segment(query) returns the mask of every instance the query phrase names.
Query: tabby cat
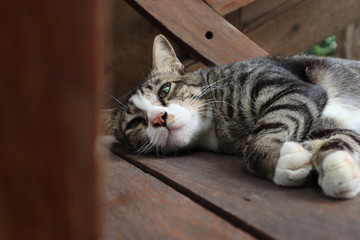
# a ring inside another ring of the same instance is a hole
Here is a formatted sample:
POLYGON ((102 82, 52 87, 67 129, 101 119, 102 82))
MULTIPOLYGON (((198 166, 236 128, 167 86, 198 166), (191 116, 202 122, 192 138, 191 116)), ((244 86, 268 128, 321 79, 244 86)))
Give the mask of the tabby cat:
POLYGON ((164 36, 160 35, 154 39, 153 50, 152 70, 138 88, 110 114, 111 129, 116 139, 123 143, 130 149, 140 154, 174 152, 183 149, 199 148, 222 153, 244 156, 247 168, 252 172, 284 186, 299 186, 305 183, 311 170, 317 170, 319 177, 317 181, 326 195, 338 198, 352 198, 359 192, 360 184, 359 160, 360 156, 360 62, 340 59, 309 56, 281 57, 273 56, 248 60, 189 73, 185 73, 171 45, 164 36))

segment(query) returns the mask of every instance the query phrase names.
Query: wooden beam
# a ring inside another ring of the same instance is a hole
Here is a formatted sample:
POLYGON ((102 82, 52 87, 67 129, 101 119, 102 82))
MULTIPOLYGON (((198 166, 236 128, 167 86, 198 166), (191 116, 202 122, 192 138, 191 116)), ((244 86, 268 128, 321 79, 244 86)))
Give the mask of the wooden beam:
POLYGON ((161 0, 148 1, 146 0, 127 0, 128 3, 132 5, 141 12, 145 13, 175 35, 181 42, 185 43, 196 56, 207 63, 220 64, 224 64, 250 58, 262 56, 269 54, 253 42, 223 18, 203 1, 199 0, 194 0, 190 3, 185 1, 161 0))
POLYGON ((216 11, 221 15, 223 16, 232 12, 255 1, 256 0, 204 0, 204 2, 206 2, 208 4, 216 11))
POLYGON ((346 0, 342 1, 332 0, 319 0, 315 1, 311 0, 289 0, 285 5, 269 14, 253 22, 244 28, 243 32, 250 38, 260 46, 273 55, 293 55, 310 48, 316 43, 321 41, 325 38, 345 28, 349 23, 353 23, 360 19, 360 1, 356 0, 346 0))
POLYGON ((99 233, 97 215, 98 198, 97 185, 97 174, 94 147, 97 130, 97 112, 103 87, 102 77, 104 72, 102 12, 102 0, 45 1, 39 0, 27 1, 4 0, 1 8, 0 25, 1 36, 0 45, 1 58, 0 63, 1 76, 0 83, 0 240, 30 240, 41 239, 64 240, 97 240, 99 233))

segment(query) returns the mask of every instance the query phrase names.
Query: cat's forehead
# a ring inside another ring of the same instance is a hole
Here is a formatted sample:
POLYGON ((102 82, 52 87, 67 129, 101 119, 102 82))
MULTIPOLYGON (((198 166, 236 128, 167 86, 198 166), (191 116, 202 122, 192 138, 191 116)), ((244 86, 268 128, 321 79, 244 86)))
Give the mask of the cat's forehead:
POLYGON ((143 84, 144 87, 153 87, 160 86, 166 83, 166 82, 170 82, 178 80, 180 76, 171 72, 161 72, 152 71, 146 78, 143 84))

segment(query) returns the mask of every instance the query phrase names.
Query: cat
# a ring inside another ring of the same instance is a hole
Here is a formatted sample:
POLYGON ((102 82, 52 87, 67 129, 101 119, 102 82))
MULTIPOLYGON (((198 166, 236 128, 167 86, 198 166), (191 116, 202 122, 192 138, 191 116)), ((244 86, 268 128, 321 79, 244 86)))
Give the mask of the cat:
POLYGON ((108 118, 111 133, 130 150, 141 154, 161 152, 174 152, 184 149, 201 149, 243 157, 250 172, 266 178, 281 186, 300 186, 304 184, 312 170, 317 171, 319 184, 325 194, 335 198, 353 198, 360 190, 360 173, 359 169, 360 149, 360 62, 327 57, 320 57, 300 55, 292 57, 282 57, 270 56, 242 61, 222 66, 215 66, 187 74, 168 40, 161 34, 154 39, 153 50, 152 69, 145 79, 126 99, 110 112, 108 118))

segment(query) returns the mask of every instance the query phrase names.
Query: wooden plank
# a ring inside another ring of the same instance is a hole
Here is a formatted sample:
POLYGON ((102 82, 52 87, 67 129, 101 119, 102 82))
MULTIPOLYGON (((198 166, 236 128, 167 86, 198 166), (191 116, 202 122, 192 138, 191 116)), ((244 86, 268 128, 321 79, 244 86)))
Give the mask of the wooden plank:
MULTIPOLYGON (((277 13, 274 15, 281 14, 283 8, 285 10, 287 5, 291 5, 295 2, 288 0, 274 0, 270 1, 266 0, 257 0, 254 2, 246 6, 241 9, 242 15, 242 20, 243 22, 241 28, 240 25, 234 25, 242 31, 243 27, 244 26, 248 25, 257 20, 265 17, 272 14, 277 13)), ((297 1, 301 1, 303 0, 299 0, 297 1)))
POLYGON ((206 2, 208 4, 216 11, 221 15, 223 16, 230 13, 255 1, 256 0, 204 0, 204 2, 206 2))
POLYGON ((248 234, 235 227, 229 223, 195 203, 191 200, 160 181, 120 158, 115 156, 111 156, 111 160, 104 161, 105 166, 106 180, 103 189, 105 193, 102 202, 105 213, 103 225, 103 239, 215 239, 255 239, 248 234))
MULTIPOLYGON (((248 173, 242 160, 235 157, 204 152, 200 152, 182 156, 163 158, 149 157, 137 157, 126 155, 129 159, 139 166, 170 185, 190 196, 197 201, 237 225, 243 227, 248 227, 253 234, 262 233, 268 238, 284 239, 357 239, 360 233, 358 225, 360 218, 360 196, 348 201, 337 201, 329 198, 322 194, 320 189, 314 184, 301 188, 287 188, 277 186, 269 181, 258 178, 248 173)), ((124 154, 120 147, 115 147, 116 154, 124 154)))
POLYGON ((102 46, 104 34, 102 26, 102 0, 45 1, 38 0, 28 1, 21 1, 4 0, 2 4, 0 19, 0 51, 1 55, 0 66, 1 71, 0 88, 0 240, 30 240, 41 239, 64 240, 91 240, 98 239, 97 200, 98 191, 96 186, 97 176, 94 144, 96 135, 97 117, 103 87, 104 59, 102 46))
MULTIPOLYGON (((114 52, 115 58, 113 72, 114 70, 114 79, 122 79, 114 83, 114 93, 122 95, 137 84, 141 80, 148 70, 151 63, 151 45, 155 35, 160 33, 156 26, 151 24, 135 12, 126 2, 120 1, 115 1, 114 14, 115 14, 114 33, 114 42, 117 46, 114 52)), ((248 34, 257 29, 262 24, 266 24, 271 20, 272 16, 278 16, 294 11, 299 11, 293 8, 294 0, 257 0, 241 9, 241 15, 238 10, 225 17, 229 22, 241 31, 244 29, 248 34)), ((318 14, 312 16, 315 20, 306 26, 302 25, 303 32, 301 34, 294 33, 291 37, 287 38, 285 43, 279 45, 274 53, 277 55, 292 55, 306 50, 323 39, 323 36, 327 36, 334 32, 330 27, 324 28, 322 25, 326 23, 327 19, 323 19, 325 14, 318 14), (319 31, 322 36, 313 38, 308 36, 315 34, 319 31), (323 24, 313 24, 313 22, 320 22, 323 24)), ((266 31, 259 30, 251 36, 255 42, 259 41, 265 48, 272 49, 267 45, 274 39, 279 42, 284 35, 278 34, 279 28, 289 21, 293 22, 293 27, 296 23, 292 17, 276 24, 268 25, 269 29, 266 31)), ((185 49, 176 48, 176 51, 181 61, 188 54, 185 49)), ((323 5, 321 12, 327 14, 328 11, 339 3, 323 5)), ((344 9, 337 14, 345 13, 352 15, 358 13, 352 10, 350 5, 348 9, 344 9)), ((313 6, 303 10, 302 15, 307 16, 307 11, 313 11, 313 6)), ((344 25, 350 24, 352 19, 348 18, 344 25)), ((339 21, 346 21, 346 19, 342 16, 339 21)), ((335 21, 331 20, 328 24, 333 25, 335 21)), ((193 67, 190 69, 196 69, 199 67, 193 67)), ((303 0, 298 0, 295 2, 300 2, 303 0)), ((205 68, 205 65, 200 66, 205 68)))
POLYGON ((360 1, 356 0, 346 0, 342 1, 332 0, 305 0, 301 1, 297 0, 290 0, 282 9, 267 15, 253 22, 244 28, 243 32, 250 38, 260 46, 273 55, 293 55, 310 48, 313 44, 321 41, 328 36, 341 30, 349 24, 360 19, 360 1))
POLYGON ((128 0, 126 1, 141 12, 146 12, 148 17, 155 19, 161 25, 171 32, 191 49, 194 54, 202 60, 208 63, 223 64, 261 56, 266 56, 267 53, 224 19, 216 12, 204 2, 200 0, 193 0, 190 5, 187 1, 159 0, 149 1, 145 0, 128 0))

